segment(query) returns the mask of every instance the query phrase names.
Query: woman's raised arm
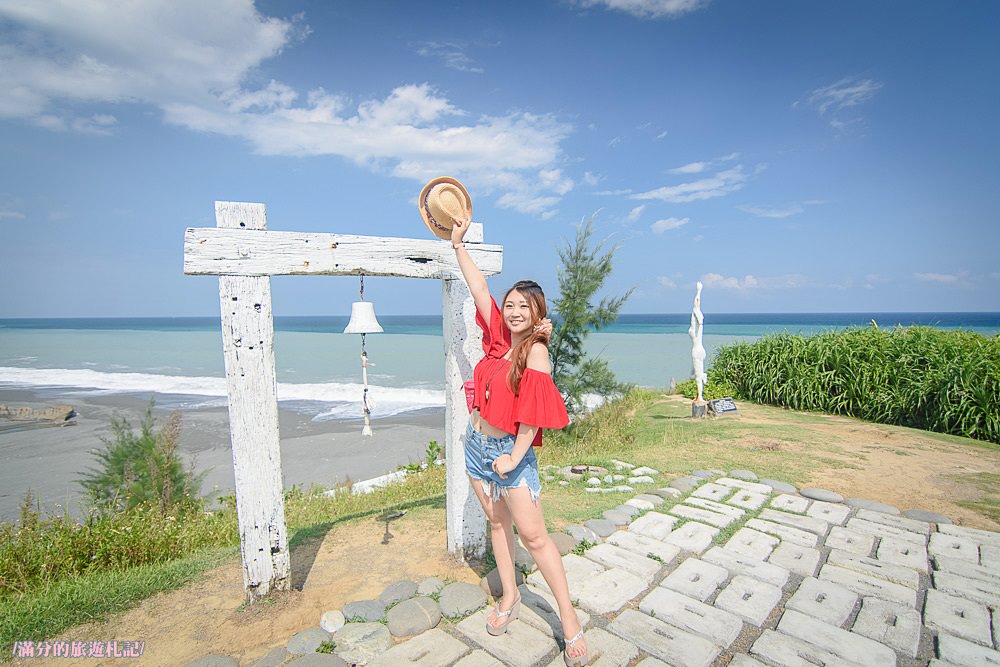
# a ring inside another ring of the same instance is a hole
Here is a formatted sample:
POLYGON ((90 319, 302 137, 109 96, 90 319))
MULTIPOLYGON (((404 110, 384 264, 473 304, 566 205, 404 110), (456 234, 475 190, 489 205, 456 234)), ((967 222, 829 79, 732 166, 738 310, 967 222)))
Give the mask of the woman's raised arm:
POLYGON ((475 303, 478 311, 485 321, 489 322, 491 311, 491 298, 485 278, 465 248, 463 240, 472 220, 455 220, 451 231, 452 239, 452 244, 455 249, 457 260, 475 303))

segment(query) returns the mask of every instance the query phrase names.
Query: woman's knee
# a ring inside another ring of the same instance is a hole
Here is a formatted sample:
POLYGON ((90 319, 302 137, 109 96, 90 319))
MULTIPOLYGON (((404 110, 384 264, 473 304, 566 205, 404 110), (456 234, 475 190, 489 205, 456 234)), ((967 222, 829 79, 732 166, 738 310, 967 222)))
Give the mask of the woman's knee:
POLYGON ((547 531, 543 528, 538 530, 531 530, 523 531, 519 529, 518 534, 523 545, 530 552, 534 552, 543 548, 547 545, 550 539, 547 531))

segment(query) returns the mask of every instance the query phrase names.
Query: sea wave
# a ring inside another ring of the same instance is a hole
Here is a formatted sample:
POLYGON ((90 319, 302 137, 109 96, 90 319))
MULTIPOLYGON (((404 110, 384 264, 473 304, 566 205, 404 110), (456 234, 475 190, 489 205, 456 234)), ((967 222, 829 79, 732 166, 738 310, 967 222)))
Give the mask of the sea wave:
MULTIPOLYGON (((186 403, 190 407, 207 407, 219 405, 218 398, 227 396, 226 378, 142 373, 114 373, 83 369, 0 367, 0 385, 43 388, 64 388, 77 395, 155 393, 168 395, 205 397, 209 400, 186 403)), ((363 385, 358 383, 292 383, 282 382, 277 385, 278 400, 284 402, 308 403, 316 407, 314 411, 317 420, 352 418, 360 416, 360 405, 363 394, 363 385)), ((444 390, 369 385, 369 396, 373 415, 388 416, 409 411, 443 407, 445 402, 444 390)))

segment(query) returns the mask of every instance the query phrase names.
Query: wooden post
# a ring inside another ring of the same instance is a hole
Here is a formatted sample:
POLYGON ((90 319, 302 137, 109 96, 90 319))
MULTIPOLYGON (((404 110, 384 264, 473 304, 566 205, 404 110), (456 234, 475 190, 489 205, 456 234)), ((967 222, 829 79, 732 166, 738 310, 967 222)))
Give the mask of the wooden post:
POLYGON ((482 335, 475 323, 476 307, 465 281, 460 278, 442 280, 443 292, 443 332, 445 356, 446 407, 445 424, 446 490, 446 526, 449 551, 463 560, 484 558, 486 549, 486 517, 471 488, 466 472, 464 452, 464 437, 469 417, 463 384, 464 380, 472 378, 472 369, 482 354, 482 335))
MULTIPOLYGON (((290 569, 282 488, 272 309, 269 276, 221 275, 219 279, 222 329, 235 479, 235 490, 246 600, 250 603, 274 590, 287 590, 290 586, 290 569)), ((216 202, 217 225, 221 228, 261 230, 266 229, 266 212, 263 204, 216 202)), ((250 249, 241 246, 237 251, 249 257, 250 249)))

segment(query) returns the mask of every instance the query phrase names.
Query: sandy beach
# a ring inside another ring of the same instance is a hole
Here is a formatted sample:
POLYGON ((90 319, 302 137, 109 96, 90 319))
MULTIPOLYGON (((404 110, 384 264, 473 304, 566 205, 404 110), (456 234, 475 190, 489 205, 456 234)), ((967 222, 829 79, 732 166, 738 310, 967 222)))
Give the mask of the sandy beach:
MULTIPOLYGON (((137 428, 148 404, 149 396, 118 394, 92 396, 42 394, 22 389, 0 389, 0 405, 37 408, 69 404, 78 414, 73 425, 32 427, 0 419, 0 520, 15 520, 25 492, 31 489, 44 511, 61 513, 65 507, 72 516, 80 516, 80 503, 85 497, 77 480, 98 462, 92 451, 103 448, 102 438, 109 436, 112 417, 124 417, 137 428)), ((374 436, 362 438, 360 421, 312 421, 310 417, 282 409, 280 415, 282 478, 286 489, 297 483, 306 489, 316 483, 327 488, 350 480, 366 480, 395 470, 401 465, 422 460, 430 439, 443 444, 444 432, 444 409, 411 412, 373 421, 374 436)), ((227 408, 204 408, 181 411, 181 447, 186 459, 199 471, 207 470, 201 493, 212 497, 231 492, 234 482, 227 408)), ((158 424, 164 423, 171 410, 154 408, 158 424)))

